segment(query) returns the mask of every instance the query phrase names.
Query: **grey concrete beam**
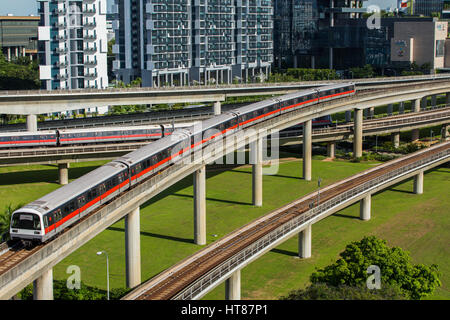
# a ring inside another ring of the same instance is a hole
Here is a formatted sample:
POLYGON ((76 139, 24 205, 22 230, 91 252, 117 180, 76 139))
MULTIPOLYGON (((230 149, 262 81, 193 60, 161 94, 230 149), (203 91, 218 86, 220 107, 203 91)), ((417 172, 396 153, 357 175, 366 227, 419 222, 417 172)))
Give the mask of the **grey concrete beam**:
POLYGON ((213 107, 214 111, 214 115, 220 115, 221 113, 221 103, 220 101, 216 101, 215 103, 214 101, 214 105, 213 107))
POLYGON ((370 220, 371 216, 371 195, 369 194, 364 198, 360 200, 360 219, 363 220, 370 220))
POLYGON ((250 159, 250 163, 252 163, 252 203, 254 206, 261 207, 263 200, 263 175, 262 168, 263 154, 262 145, 263 141, 261 137, 255 141, 250 144, 250 152, 251 150, 250 159))
POLYGON ((362 156, 362 147, 363 129, 362 131, 363 125, 363 119, 362 110, 360 109, 354 109, 355 118, 354 121, 354 135, 353 150, 353 154, 354 158, 358 158, 362 156))
POLYGON ((39 277, 33 282, 33 299, 36 300, 53 300, 53 273, 52 268, 51 268, 46 271, 39 277))
POLYGON ((141 208, 137 207, 128 214, 125 218, 125 244, 126 266, 126 284, 128 288, 133 288, 137 286, 141 283, 141 267, 140 232, 140 209, 141 208))
POLYGON ((312 120, 307 120, 309 121, 304 122, 303 127, 303 177, 306 181, 310 181, 311 179, 311 175, 312 153, 312 120))
POLYGON ((228 300, 241 300, 241 271, 237 269, 225 282, 225 299, 228 300))
POLYGON ((335 149, 336 143, 334 142, 328 142, 327 145, 327 157, 332 159, 335 158, 335 149))
POLYGON ((27 124, 27 131, 33 132, 37 131, 37 116, 34 114, 30 114, 32 115, 27 115, 26 126, 27 124))
POLYGON ((416 175, 415 174, 414 179, 413 192, 416 194, 422 194, 423 192, 423 187, 424 173, 425 172, 421 171, 416 175))
POLYGON ((312 224, 309 224, 306 228, 299 232, 298 237, 298 241, 299 251, 298 253, 300 258, 306 259, 311 257, 311 242, 312 224))
POLYGON ((194 172, 194 236, 194 243, 198 245, 202 245, 206 244, 206 169, 204 164, 200 169, 194 172))
POLYGON ((392 133, 391 138, 392 136, 392 141, 395 148, 398 148, 400 145, 400 133, 398 132, 394 132, 396 133, 392 133))
POLYGON ((420 112, 421 103, 421 99, 416 99, 412 101, 411 100, 412 107, 411 105, 412 109, 411 111, 414 112, 420 112))
POLYGON ((58 163, 59 182, 59 184, 64 185, 68 184, 69 180, 69 172, 68 174, 69 163, 58 163))

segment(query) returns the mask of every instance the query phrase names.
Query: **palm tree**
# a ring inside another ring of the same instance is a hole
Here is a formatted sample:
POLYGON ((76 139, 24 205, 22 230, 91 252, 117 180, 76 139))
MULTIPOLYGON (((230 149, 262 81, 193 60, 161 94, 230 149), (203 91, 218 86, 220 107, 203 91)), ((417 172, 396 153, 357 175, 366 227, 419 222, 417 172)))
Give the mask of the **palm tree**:
POLYGON ((23 206, 23 204, 20 204, 13 207, 13 206, 14 205, 10 204, 5 207, 3 213, 0 213, 0 242, 2 242, 8 240, 9 236, 9 231, 11 216, 13 212, 17 210, 23 206))

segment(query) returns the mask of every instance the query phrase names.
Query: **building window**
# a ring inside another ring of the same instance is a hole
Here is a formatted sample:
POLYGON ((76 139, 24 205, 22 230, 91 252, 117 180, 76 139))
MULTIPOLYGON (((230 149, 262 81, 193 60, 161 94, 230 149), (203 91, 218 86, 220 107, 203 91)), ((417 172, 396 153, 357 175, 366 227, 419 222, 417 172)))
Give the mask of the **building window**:
POLYGON ((443 57, 445 52, 445 40, 436 40, 436 57, 443 57))

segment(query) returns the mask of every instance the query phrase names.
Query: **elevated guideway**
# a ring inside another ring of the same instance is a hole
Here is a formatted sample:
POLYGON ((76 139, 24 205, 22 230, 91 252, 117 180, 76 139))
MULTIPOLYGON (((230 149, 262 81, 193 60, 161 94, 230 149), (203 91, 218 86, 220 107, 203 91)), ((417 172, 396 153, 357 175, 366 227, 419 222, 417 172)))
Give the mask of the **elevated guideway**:
POLYGON ((262 94, 266 95, 281 94, 298 91, 303 89, 337 83, 345 83, 352 82, 359 86, 372 87, 382 85, 389 85, 450 79, 450 74, 445 74, 395 77, 315 81, 279 83, 238 84, 232 85, 200 86, 170 87, 152 88, 148 87, 138 88, 81 89, 77 90, 36 90, 16 91, 12 90, 0 92, 0 113, 7 114, 37 114, 66 111, 98 106, 130 104, 146 104, 225 101, 225 97, 256 95, 262 94))
MULTIPOLYGON (((139 225, 134 223, 139 207, 158 194, 185 177, 192 175, 196 184, 194 198, 195 243, 204 244, 206 228, 205 183, 205 165, 249 144, 257 162, 253 166, 253 204, 257 206, 262 204, 262 182, 261 141, 265 136, 300 123, 308 124, 305 136, 311 137, 311 120, 329 114, 351 110, 355 111, 354 144, 362 150, 362 109, 401 101, 421 99, 428 95, 447 93, 450 89, 449 81, 437 81, 426 84, 417 84, 374 92, 367 92, 302 108, 267 119, 252 126, 232 133, 224 141, 215 140, 206 148, 198 159, 194 159, 189 163, 176 163, 119 195, 108 203, 99 208, 65 231, 55 239, 30 251, 17 259, 9 259, 0 269, 0 300, 9 298, 33 281, 43 294, 37 294, 37 299, 50 299, 52 268, 64 258, 124 216, 127 220, 126 229, 127 248, 133 245, 138 246, 139 225)), ((418 170, 427 170, 428 165, 447 162, 449 143, 441 145, 444 149, 442 154, 434 147, 429 149, 432 154, 422 164, 409 168, 409 174, 415 175, 418 170)), ((131 288, 140 284, 140 275, 133 274, 136 265, 140 265, 140 261, 131 259, 127 264, 127 282, 131 288)), ((305 181, 311 179, 311 152, 304 152, 303 167, 305 181)), ((311 150, 311 139, 304 139, 303 149, 311 150)), ((24 252, 19 250, 17 254, 24 252)))
POLYGON ((67 90, 45 91, 41 90, 27 91, 6 91, 0 92, 0 114, 16 114, 27 115, 27 124, 19 124, 10 126, 0 126, 0 131, 26 130, 31 131, 60 128, 77 128, 91 126, 103 126, 102 121, 108 125, 134 125, 170 120, 176 122, 191 119, 204 119, 208 115, 220 113, 222 101, 229 97, 257 95, 275 95, 289 93, 304 89, 321 86, 333 83, 354 82, 358 89, 380 89, 414 83, 416 84, 450 79, 450 74, 381 78, 322 81, 310 81, 290 83, 273 83, 233 85, 176 87, 152 88, 127 88, 96 90, 92 89, 80 90, 67 90), (188 102, 214 102, 214 112, 201 109, 170 111, 161 114, 131 115, 125 115, 125 122, 117 117, 97 117, 85 120, 86 125, 81 124, 79 119, 43 122, 38 124, 36 115, 103 106, 138 104, 153 104, 184 103, 188 102), (151 122, 146 118, 153 118, 151 122))
POLYGON ((399 182, 414 177, 422 184, 415 183, 415 193, 423 193, 423 172, 450 161, 450 141, 383 164, 323 188, 320 193, 314 192, 302 197, 297 200, 258 219, 233 232, 159 274, 125 296, 122 300, 134 300, 171 299, 188 300, 199 299, 226 280, 226 296, 230 299, 240 299, 240 271, 247 265, 293 236, 299 236, 299 255, 302 259, 311 257, 311 229, 313 224, 340 210, 356 202, 361 201, 361 220, 370 220, 370 199, 371 195, 399 182), (234 287, 230 289, 232 282, 234 287))
MULTIPOLYGON (((33 164, 52 164, 113 159, 145 145, 149 142, 129 143, 103 144, 77 146, 55 147, 20 149, 0 150, 0 166, 22 165, 33 164)), ((450 106, 442 106, 442 107, 417 113, 409 112, 405 114, 375 119, 368 119, 363 122, 363 136, 368 136, 384 134, 394 134, 435 125, 450 124, 450 106)), ((354 139, 354 122, 344 124, 327 128, 316 128, 312 130, 312 142, 327 142, 350 141, 354 139)), ((298 129, 279 133, 279 146, 303 144, 303 131, 298 129)))

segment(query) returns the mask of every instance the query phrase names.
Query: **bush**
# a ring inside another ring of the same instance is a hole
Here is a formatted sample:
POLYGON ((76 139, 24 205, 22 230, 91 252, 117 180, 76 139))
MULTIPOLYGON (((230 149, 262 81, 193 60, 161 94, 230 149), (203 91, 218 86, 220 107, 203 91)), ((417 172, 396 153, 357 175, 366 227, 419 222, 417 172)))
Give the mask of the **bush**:
MULTIPOLYGON (((62 280, 53 280, 53 290, 54 300, 107 300, 107 292, 98 288, 85 285, 82 281, 80 285, 80 289, 68 289, 67 286, 66 281, 62 280)), ((131 289, 119 288, 114 289, 110 290, 110 300, 118 300, 127 293, 131 289)), ((30 285, 23 289, 19 295, 22 300, 33 300, 33 287, 34 286, 30 285)))
POLYGON ((402 293, 398 287, 386 285, 382 284, 381 289, 370 290, 365 286, 354 286, 340 285, 336 286, 328 285, 325 283, 313 283, 305 289, 295 290, 291 291, 286 297, 281 297, 280 300, 404 300, 408 298, 402 293))

